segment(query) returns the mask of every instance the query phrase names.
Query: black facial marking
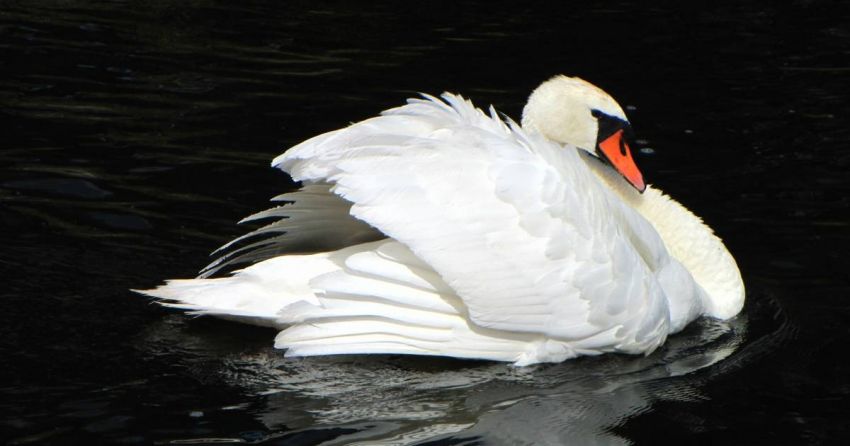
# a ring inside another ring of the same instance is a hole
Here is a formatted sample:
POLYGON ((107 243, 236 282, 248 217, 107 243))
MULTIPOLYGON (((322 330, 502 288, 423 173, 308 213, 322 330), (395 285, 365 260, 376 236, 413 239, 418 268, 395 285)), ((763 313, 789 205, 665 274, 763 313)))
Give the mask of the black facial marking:
MULTIPOLYGON (((597 119, 598 125, 597 144, 603 141, 615 133, 619 130, 624 130, 624 136, 629 137, 631 136, 631 131, 628 122, 616 117, 604 113, 594 108, 591 112, 592 116, 597 119)), ((621 146, 621 151, 625 151, 625 148, 621 146)))

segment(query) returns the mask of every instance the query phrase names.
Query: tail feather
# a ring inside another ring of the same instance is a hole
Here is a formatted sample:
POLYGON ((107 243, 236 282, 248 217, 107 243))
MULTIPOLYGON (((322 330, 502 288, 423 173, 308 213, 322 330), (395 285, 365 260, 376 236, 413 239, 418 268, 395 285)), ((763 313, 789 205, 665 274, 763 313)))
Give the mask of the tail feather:
POLYGON ((276 320, 276 314, 281 305, 254 285, 237 274, 233 277, 210 279, 194 279, 172 280, 152 290, 133 290, 144 295, 156 298, 158 303, 166 307, 184 310, 197 315, 211 315, 227 319, 256 325, 280 328, 276 320))
POLYGON ((318 304, 298 302, 281 310, 281 320, 293 324, 276 336, 275 347, 287 349, 286 356, 380 353, 435 355, 517 362, 521 361, 529 347, 536 348, 534 335, 482 329, 471 323, 461 302, 448 285, 399 242, 381 241, 372 249, 353 253, 345 258, 343 268, 317 277, 310 282, 317 292, 318 304))
POLYGON ((275 340, 275 347, 287 349, 286 356, 377 353, 433 355, 515 362, 521 364, 552 358, 559 360, 576 355, 569 348, 533 334, 486 329, 472 323, 462 302, 445 282, 403 245, 395 241, 381 240, 326 253, 282 256, 260 262, 225 278, 173 280, 157 288, 138 292, 156 298, 161 305, 185 310, 194 314, 208 315, 281 329, 275 340))
POLYGON ((309 282, 313 278, 340 268, 337 256, 344 256, 355 247, 333 253, 281 256, 260 262, 242 270, 235 271, 231 277, 171 280, 152 290, 133 290, 142 294, 156 298, 161 305, 186 310, 195 314, 210 315, 257 325, 284 328, 284 324, 279 321, 279 314, 283 308, 297 302, 319 304, 309 282))

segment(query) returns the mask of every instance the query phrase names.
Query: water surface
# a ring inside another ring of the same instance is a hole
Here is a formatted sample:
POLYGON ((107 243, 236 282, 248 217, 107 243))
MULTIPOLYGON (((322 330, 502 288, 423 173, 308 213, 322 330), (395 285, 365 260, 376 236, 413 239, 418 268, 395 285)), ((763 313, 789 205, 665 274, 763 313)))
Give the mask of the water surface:
POLYGON ((850 31, 833 1, 807 1, 778 6, 771 2, 692 7, 656 4, 649 8, 625 2, 560 10, 496 2, 464 3, 448 7, 380 2, 355 7, 343 2, 198 2, 7 2, 0 6, 0 340, 0 440, 13 444, 133 443, 186 444, 222 441, 268 444, 649 444, 690 442, 728 444, 836 444, 846 437, 850 369, 844 363, 850 288, 845 268, 850 217, 847 45, 850 31), (530 89, 557 72, 580 75, 607 89, 625 105, 643 146, 640 163, 648 179, 705 218, 736 256, 749 291, 743 315, 729 322, 700 321, 648 357, 608 356, 519 369, 494 363, 399 356, 351 356, 289 360, 271 347, 274 332, 216 320, 188 318, 152 305, 127 289, 152 287, 168 277, 191 277, 209 261, 208 252, 247 229, 234 222, 267 206, 267 199, 293 187, 287 176, 268 168, 268 162, 285 148, 308 137, 372 115, 420 92, 456 91, 517 118, 530 89))

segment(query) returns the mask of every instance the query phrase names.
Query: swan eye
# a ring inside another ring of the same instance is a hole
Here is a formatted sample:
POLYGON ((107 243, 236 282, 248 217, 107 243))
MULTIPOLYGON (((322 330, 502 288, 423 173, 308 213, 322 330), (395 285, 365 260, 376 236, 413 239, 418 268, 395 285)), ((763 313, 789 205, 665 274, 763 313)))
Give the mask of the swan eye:
POLYGON ((597 119, 601 117, 603 114, 602 112, 596 109, 592 109, 591 111, 591 115, 595 118, 597 119))

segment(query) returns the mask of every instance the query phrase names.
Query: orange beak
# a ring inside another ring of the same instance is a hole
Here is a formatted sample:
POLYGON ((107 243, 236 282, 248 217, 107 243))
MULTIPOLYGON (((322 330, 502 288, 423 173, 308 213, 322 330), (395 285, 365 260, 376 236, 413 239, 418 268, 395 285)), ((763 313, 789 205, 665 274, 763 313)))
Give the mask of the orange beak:
POLYGON ((642 174, 638 169, 632 156, 630 148, 625 139, 623 129, 619 129, 610 136, 598 143, 598 147, 607 161, 636 189, 643 194, 646 187, 642 174))

